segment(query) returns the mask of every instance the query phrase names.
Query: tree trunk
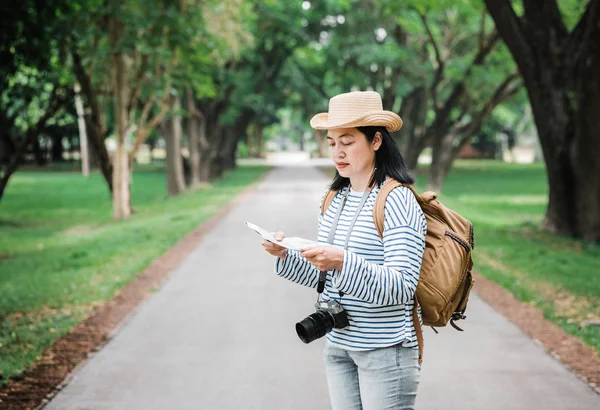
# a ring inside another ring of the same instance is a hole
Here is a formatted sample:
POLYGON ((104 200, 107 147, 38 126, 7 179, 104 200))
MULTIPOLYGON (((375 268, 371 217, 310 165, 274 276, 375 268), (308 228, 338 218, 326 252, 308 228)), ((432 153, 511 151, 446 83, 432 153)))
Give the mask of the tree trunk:
POLYGON ((111 72, 114 101, 115 118, 116 140, 116 149, 114 157, 113 166, 112 184, 113 188, 113 217, 116 219, 127 219, 131 214, 130 199, 129 168, 128 155, 125 144, 125 134, 128 127, 128 118, 126 106, 127 97, 126 67, 123 55, 121 51, 116 51, 116 46, 122 35, 123 24, 117 17, 112 17, 109 22, 109 41, 112 49, 111 66, 111 72))
POLYGON ((303 152, 305 151, 305 147, 304 132, 301 128, 298 136, 299 140, 299 149, 302 153, 303 152))
MULTIPOLYGON (((28 130, 16 151, 8 158, 8 162, 0 176, 0 200, 1 200, 8 184, 10 178, 18 168, 30 144, 38 137, 41 127, 32 127, 33 129, 28 130)), ((46 120, 44 120, 45 125, 46 120)))
POLYGON ((318 130, 313 130, 315 140, 316 140, 318 148, 318 151, 319 157, 326 157, 328 156, 328 152, 326 140, 324 131, 318 130))
POLYGON ((200 149, 200 181, 201 185, 205 185, 210 183, 212 174, 213 161, 212 154, 212 149, 200 149))
POLYGON ((167 179, 167 189, 169 197, 186 191, 183 169, 183 165, 181 153, 181 140, 182 136, 181 115, 177 112, 181 105, 177 96, 174 103, 174 111, 176 112, 169 121, 170 127, 166 135, 166 157, 167 179))
POLYGON ((39 137, 37 137, 32 143, 32 150, 34 158, 35 164, 38 166, 42 166, 46 165, 46 159, 44 155, 44 151, 42 150, 39 137))
POLYGON ((241 138, 238 137, 234 138, 231 145, 230 146, 229 155, 228 157, 229 159, 226 165, 226 169, 231 170, 236 168, 237 166, 237 154, 238 146, 240 139, 241 138))
POLYGON ((520 86, 512 88, 510 86, 514 80, 518 78, 516 73, 508 76, 496 89, 492 96, 483 106, 479 111, 475 112, 469 109, 463 109, 464 113, 468 111, 472 114, 469 122, 462 124, 458 122, 454 124, 444 123, 438 128, 430 129, 430 132, 438 132, 438 134, 431 135, 432 145, 432 162, 429 171, 429 178, 428 183, 430 190, 440 193, 445 179, 451 170, 453 162, 458 154, 465 145, 470 142, 472 136, 479 132, 484 122, 499 104, 518 90, 520 86))
POLYGON ((400 115, 403 120, 403 126, 400 132, 401 138, 399 142, 399 148, 404 158, 406 166, 414 173, 418 166, 418 161, 419 157, 427 145, 426 137, 424 133, 428 100, 427 92, 424 87, 417 87, 410 94, 403 99, 400 115))
POLYGON ((117 144, 113 159, 113 178, 112 182, 113 190, 113 217, 116 219, 127 219, 131 214, 130 178, 128 154, 125 148, 124 144, 117 144))
POLYGON ((200 169, 199 176, 201 184, 209 184, 210 182, 212 165, 212 151, 207 134, 207 122, 206 118, 203 114, 200 119, 199 136, 199 153, 200 169))
POLYGON ((188 138, 189 160, 191 171, 191 186, 196 188, 200 183, 200 154, 199 150, 200 146, 199 129, 199 122, 197 117, 195 114, 195 109, 193 97, 191 89, 187 88, 187 103, 189 116, 187 121, 188 129, 188 138))
POLYGON ((568 33, 563 21, 557 4, 553 1, 543 2, 536 6, 526 7, 523 20, 517 16, 509 2, 494 0, 485 0, 486 5, 521 72, 528 93, 546 164, 549 187, 549 199, 546 213, 542 226, 549 231, 600 243, 600 162, 596 159, 600 148, 600 51, 597 44, 600 33, 600 0, 589 0, 586 10, 572 32, 568 33))
MULTIPOLYGON (((600 164, 595 157, 600 150, 598 131, 600 127, 598 112, 591 110, 600 108, 598 97, 596 102, 579 100, 580 111, 575 113, 569 105, 571 95, 568 91, 547 86, 538 88, 529 87, 529 94, 547 169, 549 192, 548 205, 542 227, 551 232, 592 241, 600 242, 600 164)), ((592 87, 593 83, 587 81, 588 86, 592 87)))
POLYGON ((246 131, 247 137, 248 157, 250 158, 254 158, 258 155, 256 151, 255 145, 256 147, 255 138, 256 126, 251 124, 252 125, 249 125, 246 131))
POLYGON ((454 158, 453 151, 454 153, 453 145, 456 138, 456 133, 449 133, 440 138, 436 138, 432 145, 432 161, 429 168, 428 181, 428 190, 434 191, 440 194, 444 180, 449 172, 454 158))
POLYGON ((64 160, 63 155, 64 151, 63 138, 61 134, 53 133, 51 137, 51 158, 52 162, 63 162, 64 160))
POLYGON ((84 68, 81 58, 78 53, 72 52, 73 62, 73 69, 82 90, 82 94, 86 100, 89 113, 85 115, 85 122, 90 151, 98 161, 101 172, 112 195, 113 189, 113 173, 111 161, 105 144, 105 140, 107 133, 106 128, 104 125, 103 112, 98 101, 98 97, 96 92, 93 87, 91 80, 84 68))
MULTIPOLYGON (((578 217, 578 236, 587 241, 600 242, 600 162, 597 157, 600 152, 600 49, 596 43, 595 54, 589 55, 587 61, 580 67, 579 88, 581 95, 579 103, 580 111, 575 114, 575 137, 571 161, 573 165, 575 177, 578 182, 578 197, 576 201, 576 213, 578 217)), ((600 15, 596 21, 596 41, 600 38, 600 15)), ((598 9, 600 7, 597 0, 598 9)))
POLYGON ((215 174, 219 177, 222 175, 223 171, 235 168, 236 149, 239 139, 247 129, 250 122, 253 118, 253 111, 246 109, 239 116, 235 123, 235 124, 221 127, 221 137, 218 145, 216 148, 217 155, 213 167, 215 174))
POLYGON ((222 138, 223 138, 222 143, 220 147, 218 157, 219 163, 222 168, 221 172, 227 170, 233 169, 236 165, 232 159, 232 153, 236 145, 238 137, 238 127, 233 126, 224 127, 222 138))
POLYGON ((4 111, 0 110, 0 166, 7 163, 17 149, 11 135, 13 130, 14 122, 14 118, 9 117, 4 111))
MULTIPOLYGON (((17 148, 10 138, 11 127, 15 120, 6 117, 4 112, 0 111, 0 133, 4 142, 10 153, 12 150, 12 155, 8 156, 5 167, 0 167, 0 201, 8 184, 10 178, 18 168, 28 148, 39 136, 49 119, 52 118, 65 102, 65 99, 61 99, 57 97, 57 88, 55 86, 49 99, 48 107, 44 113, 38 120, 36 124, 28 129, 17 148)), ((71 98, 67 94, 66 99, 71 98)))
POLYGON ((93 112, 90 116, 86 116, 86 128, 89 139, 88 139, 91 155, 92 153, 100 166, 100 170, 108 186, 110 192, 113 193, 113 179, 112 181, 113 168, 110 157, 105 142, 105 133, 100 131, 95 122, 93 112))
POLYGON ((255 151, 257 154, 257 158, 264 158, 263 146, 264 126, 261 122, 257 122, 256 125, 255 132, 256 130, 256 147, 255 151))

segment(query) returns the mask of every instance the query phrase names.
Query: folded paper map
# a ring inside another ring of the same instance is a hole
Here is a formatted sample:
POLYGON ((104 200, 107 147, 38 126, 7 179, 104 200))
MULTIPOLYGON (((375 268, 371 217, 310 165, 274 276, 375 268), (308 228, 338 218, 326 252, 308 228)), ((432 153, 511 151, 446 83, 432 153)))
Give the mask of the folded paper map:
POLYGON ((278 241, 275 237, 266 230, 254 224, 249 222, 245 222, 245 225, 256 232, 264 239, 271 242, 288 249, 300 251, 317 245, 317 242, 302 238, 296 237, 285 237, 282 241, 278 241))

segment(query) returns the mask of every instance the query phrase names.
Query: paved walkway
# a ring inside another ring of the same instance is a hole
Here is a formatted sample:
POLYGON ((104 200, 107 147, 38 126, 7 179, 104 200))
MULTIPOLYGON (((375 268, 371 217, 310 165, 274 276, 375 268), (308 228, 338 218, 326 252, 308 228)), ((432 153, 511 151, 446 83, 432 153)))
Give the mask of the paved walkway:
MULTIPOLYGON (((281 229, 293 236, 315 237, 319 197, 328 182, 323 175, 311 167, 275 168, 256 191, 233 210, 182 263, 162 289, 145 301, 112 340, 77 372, 70 383, 46 408, 54 410, 97 409, 142 409, 259 410, 329 409, 329 403, 321 354, 323 339, 305 346, 295 335, 294 324, 312 312, 316 292, 273 275, 273 259, 262 251, 259 237, 242 224, 247 220, 270 229, 281 229)), ((539 409, 600 409, 600 396, 542 350, 523 333, 474 295, 471 300, 464 333, 444 328, 437 336, 429 329, 425 330, 426 346, 417 406, 418 410, 451 409, 472 410, 539 409)))

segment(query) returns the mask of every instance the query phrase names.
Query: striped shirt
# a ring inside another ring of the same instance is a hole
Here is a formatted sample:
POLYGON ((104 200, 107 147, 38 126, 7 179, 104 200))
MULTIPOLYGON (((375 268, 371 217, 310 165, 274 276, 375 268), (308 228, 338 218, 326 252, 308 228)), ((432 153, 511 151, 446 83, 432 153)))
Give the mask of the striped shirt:
MULTIPOLYGON (((385 209, 383 241, 379 236, 373 218, 373 209, 379 187, 375 187, 369 195, 353 227, 344 257, 343 270, 333 270, 328 272, 323 299, 336 299, 348 313, 349 325, 342 329, 334 329, 327 334, 328 341, 336 346, 347 350, 364 351, 401 344, 406 347, 418 346, 412 318, 414 299, 424 249, 427 226, 423 212, 411 191, 405 187, 398 187, 391 192, 386 200, 385 209), (338 290, 343 292, 344 296, 340 298, 338 290)), ((326 243, 336 213, 346 192, 350 189, 347 201, 342 211, 332 245, 343 248, 347 233, 363 194, 346 187, 338 193, 324 215, 319 217, 318 243, 326 243)), ((319 272, 296 251, 288 250, 285 259, 276 258, 275 271, 280 276, 305 286, 317 288, 319 272)))

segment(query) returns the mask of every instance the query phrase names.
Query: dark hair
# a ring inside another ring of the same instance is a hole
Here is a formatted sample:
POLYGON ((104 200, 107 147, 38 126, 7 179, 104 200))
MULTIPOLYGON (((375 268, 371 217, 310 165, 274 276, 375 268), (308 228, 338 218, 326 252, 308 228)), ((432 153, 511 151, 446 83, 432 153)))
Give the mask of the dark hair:
MULTIPOLYGON (((370 126, 366 127, 356 127, 360 132, 364 134, 369 143, 373 141, 377 132, 380 132, 382 139, 381 145, 375 153, 375 172, 369 184, 370 187, 379 186, 385 182, 386 177, 393 178, 404 184, 414 184, 415 180, 411 175, 397 146, 395 141, 385 127, 379 126, 370 126)), ((342 177, 337 170, 335 176, 331 184, 330 189, 338 191, 350 184, 349 178, 342 177)))

